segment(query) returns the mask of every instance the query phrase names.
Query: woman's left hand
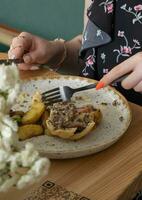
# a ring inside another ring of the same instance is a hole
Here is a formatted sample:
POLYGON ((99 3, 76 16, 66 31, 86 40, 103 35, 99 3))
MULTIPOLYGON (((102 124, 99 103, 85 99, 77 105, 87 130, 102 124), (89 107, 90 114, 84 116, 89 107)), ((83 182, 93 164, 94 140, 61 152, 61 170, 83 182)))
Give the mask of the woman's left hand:
POLYGON ((98 87, 98 89, 102 87, 110 84, 117 79, 126 74, 130 73, 121 83, 122 87, 126 89, 132 89, 132 88, 137 92, 142 92, 142 52, 140 52, 136 54, 123 62, 115 67, 107 74, 101 79, 98 85, 100 85, 100 87, 98 87))

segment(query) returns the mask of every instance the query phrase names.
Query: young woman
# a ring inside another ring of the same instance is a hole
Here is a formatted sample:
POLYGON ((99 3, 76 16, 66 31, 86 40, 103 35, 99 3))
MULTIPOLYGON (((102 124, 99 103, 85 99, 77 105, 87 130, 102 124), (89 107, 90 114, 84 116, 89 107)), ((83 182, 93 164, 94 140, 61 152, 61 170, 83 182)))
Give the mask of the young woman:
POLYGON ((134 0, 130 1, 122 0, 94 0, 92 1, 86 0, 86 4, 85 8, 90 7, 87 9, 87 18, 85 18, 86 26, 84 30, 83 37, 81 35, 69 41, 64 42, 63 40, 48 41, 40 38, 29 33, 23 32, 17 37, 13 39, 9 52, 9 57, 24 58, 25 64, 20 64, 19 68, 24 70, 33 69, 41 64, 46 63, 51 67, 65 67, 68 71, 72 65, 75 69, 81 66, 80 75, 94 79, 101 80, 99 86, 104 86, 110 84, 118 78, 126 74, 128 76, 121 82, 115 82, 114 86, 130 101, 142 105, 142 4, 141 0, 134 0), (78 62, 78 60, 82 60, 84 62, 78 62))

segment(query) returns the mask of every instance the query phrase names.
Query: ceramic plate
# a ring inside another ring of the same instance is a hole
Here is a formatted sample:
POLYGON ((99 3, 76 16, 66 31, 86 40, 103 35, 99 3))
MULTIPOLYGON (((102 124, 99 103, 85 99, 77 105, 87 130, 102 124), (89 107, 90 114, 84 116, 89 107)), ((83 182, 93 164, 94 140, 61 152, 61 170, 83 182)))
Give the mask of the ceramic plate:
MULTIPOLYGON (((62 139, 55 137, 44 135, 32 138, 18 143, 21 148, 27 141, 32 142, 40 153, 46 154, 50 158, 59 159, 80 157, 96 153, 103 150, 107 148, 116 142, 126 131, 130 124, 131 118, 131 112, 128 104, 124 97, 111 87, 107 87, 96 92, 95 88, 85 91, 76 93, 72 98, 79 106, 91 103, 95 107, 100 109, 103 115, 102 121, 98 127, 84 138, 78 141, 71 141, 62 139)), ((32 96, 37 90, 43 92, 51 89, 55 87, 67 85, 73 88, 84 86, 94 82, 94 80, 79 77, 71 76, 57 76, 52 78, 46 77, 39 77, 34 79, 26 80, 22 82, 22 96, 24 95, 25 97, 23 101, 19 97, 13 108, 15 110, 21 110, 26 111, 30 105, 32 96)))

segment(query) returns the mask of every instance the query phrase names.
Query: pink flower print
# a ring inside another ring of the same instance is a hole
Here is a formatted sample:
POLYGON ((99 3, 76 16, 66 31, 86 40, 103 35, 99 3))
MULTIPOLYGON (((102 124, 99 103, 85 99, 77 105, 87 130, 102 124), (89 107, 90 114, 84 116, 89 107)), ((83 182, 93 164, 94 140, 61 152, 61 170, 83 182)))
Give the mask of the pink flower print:
POLYGON ((98 5, 101 6, 105 7, 104 8, 105 13, 107 13, 108 14, 113 12, 113 6, 114 8, 113 4, 113 0, 106 0, 102 2, 98 5))
POLYGON ((136 22, 140 22, 138 23, 142 24, 142 4, 135 5, 132 9, 132 7, 127 7, 127 6, 126 2, 125 4, 121 6, 121 9, 130 14, 133 15, 132 23, 135 24, 136 22))
POLYGON ((87 59, 86 64, 89 65, 93 65, 95 61, 93 56, 91 54, 87 59))
POLYGON ((108 14, 113 12, 113 3, 109 4, 107 4, 107 10, 108 14))
POLYGON ((118 31, 118 37, 122 37, 122 41, 123 39, 124 41, 123 47, 121 44, 119 49, 115 49, 112 51, 117 53, 116 61, 118 64, 120 56, 125 57, 129 57, 132 53, 134 49, 139 49, 141 48, 140 43, 137 39, 133 39, 133 46, 130 46, 127 38, 125 35, 124 31, 118 31))
POLYGON ((142 9, 142 4, 140 4, 135 6, 134 5, 134 10, 137 11, 141 11, 142 9))
POLYGON ((84 69, 82 70, 82 74, 85 76, 89 75, 88 74, 88 69, 90 69, 94 71, 95 71, 94 66, 93 66, 95 62, 95 48, 93 48, 93 52, 92 55, 89 55, 86 60, 84 69))
POLYGON ((130 54, 132 54, 132 49, 129 47, 126 46, 122 47, 121 45, 121 53, 130 54))
POLYGON ((118 31, 118 36, 120 37, 124 37, 124 31, 118 31))

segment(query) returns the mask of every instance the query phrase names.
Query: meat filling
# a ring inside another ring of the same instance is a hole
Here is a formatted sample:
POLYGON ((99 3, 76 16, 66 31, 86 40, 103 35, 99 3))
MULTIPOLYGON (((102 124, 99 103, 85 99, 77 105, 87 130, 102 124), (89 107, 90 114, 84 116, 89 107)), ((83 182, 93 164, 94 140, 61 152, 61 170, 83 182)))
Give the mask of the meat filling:
POLYGON ((50 115, 49 120, 55 128, 55 129, 68 128, 72 128, 77 127, 77 131, 82 131, 88 124, 90 122, 94 121, 94 113, 93 111, 97 110, 93 108, 94 107, 90 105, 79 108, 75 108, 77 107, 72 103, 70 102, 59 102, 61 103, 56 103, 48 109, 50 110, 50 115))

